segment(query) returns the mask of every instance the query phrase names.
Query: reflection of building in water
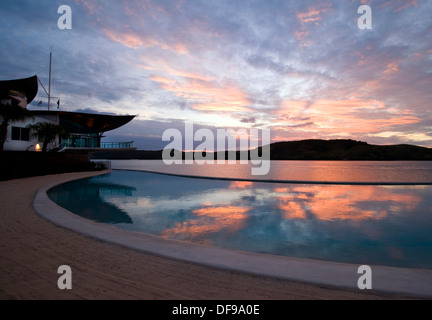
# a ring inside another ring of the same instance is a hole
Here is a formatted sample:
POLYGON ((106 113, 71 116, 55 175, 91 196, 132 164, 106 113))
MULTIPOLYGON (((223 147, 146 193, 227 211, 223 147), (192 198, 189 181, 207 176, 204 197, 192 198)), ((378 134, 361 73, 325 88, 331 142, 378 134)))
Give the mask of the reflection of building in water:
POLYGON ((117 184, 104 183, 102 182, 99 183, 86 180, 68 183, 64 186, 59 186, 49 191, 49 197, 56 203, 70 211, 81 216, 95 221, 112 224, 117 224, 121 223, 132 224, 133 222, 130 216, 125 212, 113 204, 105 201, 103 197, 111 195, 124 196, 132 196, 132 192, 136 190, 135 188, 117 184), (71 188, 74 183, 76 186, 71 188))
POLYGON ((114 188, 110 186, 111 187, 107 187, 101 186, 99 189, 99 195, 102 196, 132 196, 132 192, 136 189, 131 187, 118 185, 114 188))

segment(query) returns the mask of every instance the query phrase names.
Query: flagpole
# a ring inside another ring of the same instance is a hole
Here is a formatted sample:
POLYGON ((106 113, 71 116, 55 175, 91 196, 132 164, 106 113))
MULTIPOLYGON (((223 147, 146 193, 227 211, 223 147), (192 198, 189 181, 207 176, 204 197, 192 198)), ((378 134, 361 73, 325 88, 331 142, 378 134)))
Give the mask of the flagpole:
POLYGON ((51 46, 50 57, 49 74, 49 81, 48 98, 48 111, 50 110, 50 106, 51 92, 51 73, 52 57, 52 48, 51 46))

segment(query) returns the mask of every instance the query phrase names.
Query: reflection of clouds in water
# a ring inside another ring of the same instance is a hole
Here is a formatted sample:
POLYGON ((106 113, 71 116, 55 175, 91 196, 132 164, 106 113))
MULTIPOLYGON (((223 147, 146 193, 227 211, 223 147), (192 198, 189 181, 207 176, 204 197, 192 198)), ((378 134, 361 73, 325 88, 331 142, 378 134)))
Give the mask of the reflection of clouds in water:
MULTIPOLYGON (((226 206, 220 207, 206 207, 201 209, 193 210, 192 212, 196 217, 185 222, 176 223, 174 228, 167 229, 161 233, 162 236, 167 237, 176 237, 181 234, 183 239, 188 240, 193 239, 205 234, 214 233, 223 230, 230 233, 237 231, 243 228, 248 217, 247 212, 252 208, 248 207, 226 206)), ((208 240, 205 244, 210 244, 208 240)))
MULTIPOLYGON (((133 218, 135 225, 150 224, 164 236, 187 239, 203 237, 207 233, 240 231, 247 223, 259 219, 258 227, 251 226, 251 232, 258 232, 259 229, 283 235, 284 241, 292 241, 297 243, 308 242, 318 237, 324 237, 324 229, 319 231, 320 236, 311 232, 316 229, 314 220, 325 221, 345 220, 353 222, 370 219, 379 220, 386 218, 389 213, 397 213, 403 211, 412 211, 421 199, 418 195, 412 194, 400 189, 383 188, 379 186, 321 185, 289 185, 232 181, 218 188, 210 188, 181 193, 176 198, 164 194, 157 196, 138 196, 126 197, 106 196, 105 200, 128 212, 133 218)), ((379 237, 375 230, 367 230, 368 234, 373 238, 379 237)), ((199 185, 200 180, 191 180, 192 184, 199 185)))
POLYGON ((184 210, 191 210, 206 205, 225 205, 239 201, 243 198, 254 197, 252 190, 230 190, 228 193, 226 189, 212 189, 208 190, 204 190, 200 193, 196 194, 187 194, 176 198, 172 198, 168 196, 152 197, 135 196, 131 198, 113 197, 107 197, 106 201, 116 205, 124 210, 128 210, 131 214, 136 215, 150 213, 154 211, 175 210, 183 209, 184 210))
POLYGON ((293 219, 306 218, 306 210, 312 212, 317 219, 324 220, 332 220, 341 219, 346 220, 383 219, 390 213, 396 213, 404 211, 412 211, 421 200, 420 195, 410 194, 394 193, 379 186, 362 186, 340 185, 314 185, 312 186, 292 187, 288 195, 284 195, 288 188, 274 188, 281 194, 277 199, 279 202, 279 208, 283 210, 287 219, 293 219))
POLYGON ((253 182, 249 181, 232 181, 229 186, 229 189, 243 189, 254 186, 253 185, 253 182))
POLYGON ((224 181, 182 178, 142 173, 113 172, 112 179, 118 183, 122 180, 135 188, 132 194, 126 196, 112 192, 101 195, 105 201, 128 213, 133 221, 133 225, 120 225, 125 228, 203 244, 298 257, 335 260, 350 262, 391 263, 411 260, 432 265, 432 259, 425 254, 425 248, 432 248, 431 228, 432 186, 328 185, 268 183, 243 181, 224 181))
MULTIPOLYGON (((217 188, 203 189, 198 192, 194 192, 181 194, 177 197, 173 197, 169 195, 162 194, 156 197, 134 195, 133 197, 121 197, 109 196, 105 197, 105 201, 114 204, 120 208, 128 211, 131 215, 138 216, 142 214, 151 213, 155 211, 187 210, 192 210, 204 206, 219 206, 228 205, 236 203, 245 203, 268 200, 268 190, 263 188, 253 188, 253 182, 235 181, 225 185, 229 186, 226 188, 217 188)), ((192 179, 193 184, 199 184, 200 180, 192 179)))

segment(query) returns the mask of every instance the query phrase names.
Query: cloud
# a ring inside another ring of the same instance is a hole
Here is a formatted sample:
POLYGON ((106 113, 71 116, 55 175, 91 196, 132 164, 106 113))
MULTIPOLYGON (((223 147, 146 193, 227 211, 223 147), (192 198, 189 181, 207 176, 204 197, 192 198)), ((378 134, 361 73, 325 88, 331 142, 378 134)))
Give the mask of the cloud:
POLYGON ((214 81, 206 81, 199 79, 202 77, 186 78, 182 81, 176 81, 172 79, 157 76, 152 78, 152 80, 158 82, 163 89, 167 91, 172 92, 177 96, 189 101, 193 109, 202 111, 219 112, 228 112, 251 111, 247 106, 249 102, 245 93, 241 90, 233 85, 227 84, 220 84, 214 81))
MULTIPOLYGON (((281 132, 289 130, 291 135, 296 134, 301 136, 305 134, 314 134, 315 137, 329 138, 340 137, 360 137, 367 136, 382 137, 378 134, 383 131, 392 130, 399 127, 418 124, 422 120, 412 114, 406 113, 399 113, 395 110, 389 110, 384 103, 374 100, 318 100, 313 102, 307 101, 284 101, 280 109, 274 112, 272 126, 277 135, 281 135, 281 132)), ((410 139, 409 134, 404 137, 410 139)))
POLYGON ((95 2, 91 3, 90 1, 82 0, 75 0, 76 4, 83 7, 87 10, 88 14, 92 15, 95 14, 98 9, 97 8, 97 4, 93 3, 95 2))
POLYGON ((149 39, 146 43, 144 41, 139 35, 131 33, 116 33, 115 31, 107 29, 104 29, 105 32, 109 39, 113 40, 114 41, 119 42, 125 46, 131 48, 136 48, 145 44, 147 47, 156 45, 159 43, 153 39, 149 39))
POLYGON ((326 4, 324 6, 322 5, 318 5, 308 9, 306 12, 299 12, 296 14, 297 18, 301 24, 309 23, 313 22, 314 24, 323 19, 323 14, 329 9, 330 5, 326 4))
MULTIPOLYGON (((358 6, 365 1, 272 1, 256 0, 246 3, 223 0, 218 1, 106 0, 70 0, 73 14, 73 30, 57 29, 57 3, 22 0, 2 2, 0 75, 7 80, 37 74, 47 86, 49 50, 53 45, 53 93, 61 98, 63 109, 74 110, 90 108, 102 112, 139 114, 141 119, 167 124, 164 119, 181 122, 188 119, 208 127, 243 127, 272 128, 275 139, 347 137, 373 141, 412 142, 432 146, 428 139, 432 118, 432 82, 431 1, 393 0, 366 1, 372 8, 373 30, 358 30, 358 6)), ((131 125, 121 133, 136 136, 143 131, 131 125)))
POLYGON ((240 121, 240 122, 245 123, 254 123, 256 122, 256 118, 254 117, 249 117, 247 118, 242 118, 240 121))

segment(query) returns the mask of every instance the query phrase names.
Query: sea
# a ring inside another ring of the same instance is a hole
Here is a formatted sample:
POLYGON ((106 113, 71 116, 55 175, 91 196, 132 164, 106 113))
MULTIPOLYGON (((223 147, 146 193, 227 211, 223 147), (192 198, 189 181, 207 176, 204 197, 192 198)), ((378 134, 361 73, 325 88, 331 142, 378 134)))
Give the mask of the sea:
POLYGON ((305 182, 333 183, 386 184, 432 184, 432 161, 270 161, 270 168, 268 173, 264 175, 252 175, 252 169, 257 166, 251 163, 242 164, 238 161, 234 164, 225 163, 221 164, 199 164, 195 163, 189 164, 175 164, 167 165, 161 160, 111 160, 111 168, 115 169, 157 172, 190 176, 247 180, 275 181, 280 182, 305 182))

